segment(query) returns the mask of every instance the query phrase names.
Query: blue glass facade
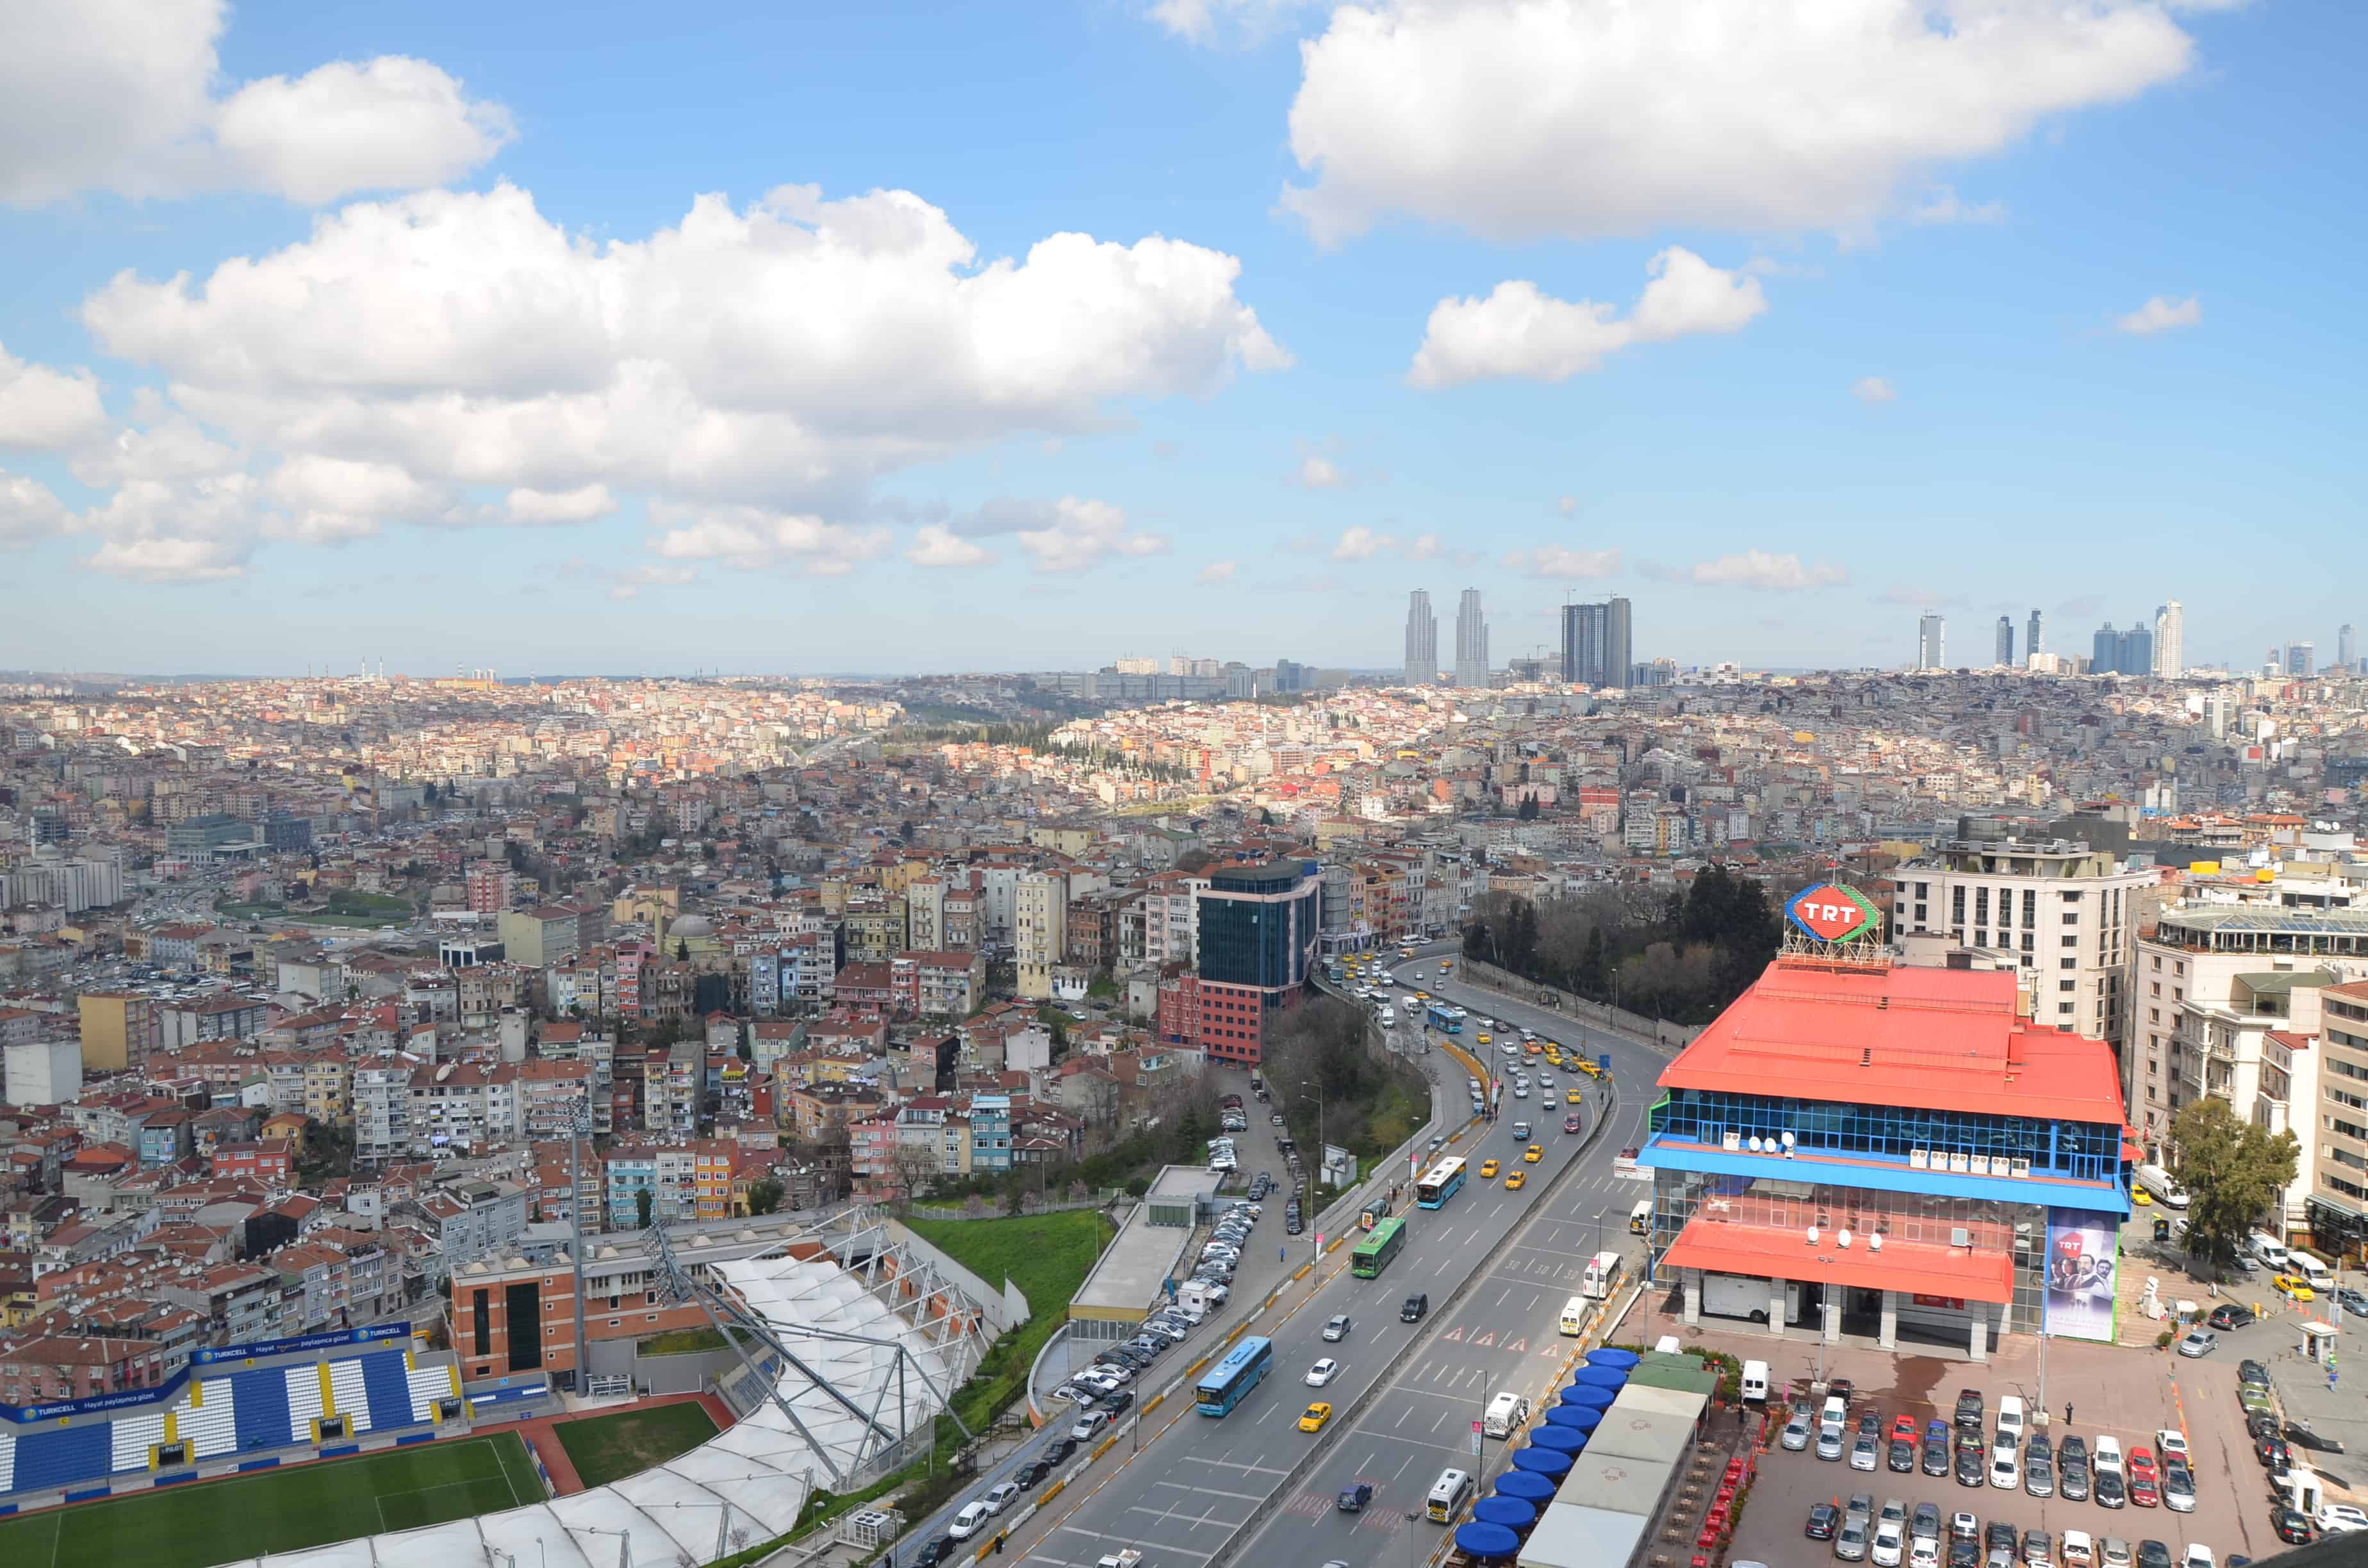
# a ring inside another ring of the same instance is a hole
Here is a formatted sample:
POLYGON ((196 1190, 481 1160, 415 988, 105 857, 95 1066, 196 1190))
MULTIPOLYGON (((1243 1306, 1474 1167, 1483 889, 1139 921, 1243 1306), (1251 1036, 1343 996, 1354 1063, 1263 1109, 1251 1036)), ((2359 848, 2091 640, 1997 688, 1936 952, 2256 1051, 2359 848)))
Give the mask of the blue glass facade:
POLYGON ((1684 1142, 1719 1144, 1727 1133, 1767 1138, 1793 1133, 1797 1158, 1823 1155, 1895 1160, 1907 1167, 1918 1149, 1944 1160, 1957 1154, 1991 1161, 2028 1162, 2028 1175, 2110 1183, 2124 1188, 2120 1126, 1933 1109, 1771 1097, 1682 1087, 1670 1091, 1652 1110, 1652 1131, 1684 1142))
POLYGON ((1202 980, 1226 984, 1274 989, 1292 989, 1306 983, 1317 950, 1319 883, 1315 864, 1293 861, 1254 867, 1229 867, 1212 874, 1210 888, 1199 899, 1199 974, 1202 980))

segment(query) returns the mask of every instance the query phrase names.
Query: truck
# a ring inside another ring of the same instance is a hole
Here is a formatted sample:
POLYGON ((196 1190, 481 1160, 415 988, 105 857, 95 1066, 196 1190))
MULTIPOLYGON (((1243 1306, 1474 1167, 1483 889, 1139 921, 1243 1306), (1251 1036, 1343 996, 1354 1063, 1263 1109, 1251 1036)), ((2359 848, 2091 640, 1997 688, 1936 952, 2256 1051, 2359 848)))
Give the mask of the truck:
POLYGON ((2176 1182, 2169 1171, 2159 1165, 2140 1165, 2134 1174, 2136 1185, 2166 1208, 2183 1211, 2189 1205, 2189 1196, 2176 1182))
POLYGON ((1143 1552, 1136 1549, 1126 1549, 1115 1553, 1104 1554, 1098 1559, 1095 1568, 1140 1568, 1144 1561, 1143 1552))
MULTIPOLYGON (((1706 1273, 1702 1278, 1700 1310, 1703 1314, 1745 1319, 1756 1323, 1767 1323, 1770 1301, 1770 1281, 1755 1278, 1706 1273)), ((1785 1289, 1785 1310, 1787 1323, 1801 1323, 1804 1314, 1804 1287, 1799 1282, 1787 1282, 1785 1289)))
POLYGON ((1612 1251, 1602 1251, 1594 1255, 1586 1265, 1582 1280, 1582 1293, 1590 1299, 1602 1300, 1609 1297, 1620 1276, 1622 1261, 1619 1253, 1612 1251))

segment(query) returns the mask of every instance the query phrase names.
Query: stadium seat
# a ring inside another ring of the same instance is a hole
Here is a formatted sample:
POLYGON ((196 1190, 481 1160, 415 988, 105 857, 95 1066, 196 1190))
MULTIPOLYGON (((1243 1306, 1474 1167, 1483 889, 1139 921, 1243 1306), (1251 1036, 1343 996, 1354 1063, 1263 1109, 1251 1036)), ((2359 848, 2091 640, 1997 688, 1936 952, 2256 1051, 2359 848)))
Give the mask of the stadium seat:
POLYGON ((19 1435, 17 1446, 14 1483, 17 1491, 44 1491, 85 1484, 104 1479, 109 1472, 110 1438, 109 1423, 94 1422, 19 1435))
POLYGON ((13 1431, 0 1429, 0 1495, 12 1489, 17 1437, 13 1431))
POLYGON ((205 1380, 201 1386, 203 1403, 180 1407, 176 1426, 178 1437, 189 1444, 190 1456, 199 1460, 211 1459, 233 1452, 239 1445, 236 1419, 236 1399, 233 1378, 205 1380))
POLYGON ((346 1417, 348 1435, 357 1435, 372 1427, 374 1424, 366 1391, 365 1375, 359 1358, 329 1362, 335 1413, 346 1417))
POLYGON ((414 1367, 405 1374, 412 1421, 424 1422, 430 1420, 436 1400, 451 1397, 457 1392, 452 1369, 449 1364, 414 1367))
MULTIPOLYGON (((239 1450, 284 1447, 294 1441, 287 1382, 282 1369, 272 1369, 239 1373, 229 1380, 236 1391, 233 1406, 236 1446, 239 1450)), ((317 1381, 313 1388, 313 1403, 318 1407, 317 1381)), ((210 1386, 207 1399, 211 1405, 213 1390, 210 1386)))
POLYGON ((290 1437, 282 1441, 311 1441, 315 1420, 324 1413, 319 1365, 315 1363, 306 1363, 276 1369, 267 1374, 281 1381, 288 1413, 290 1437))
MULTIPOLYGON (((401 1351, 372 1353, 359 1358, 359 1364, 367 1392, 370 1424, 374 1429, 410 1426, 422 1417, 415 1415, 407 1377, 404 1354, 401 1351)), ((344 1405, 344 1394, 340 1392, 340 1406, 344 1405)))
POLYGON ((111 1470, 118 1473, 131 1471, 146 1471, 149 1466, 149 1448, 163 1441, 165 1412, 163 1408, 120 1416, 110 1423, 111 1470))

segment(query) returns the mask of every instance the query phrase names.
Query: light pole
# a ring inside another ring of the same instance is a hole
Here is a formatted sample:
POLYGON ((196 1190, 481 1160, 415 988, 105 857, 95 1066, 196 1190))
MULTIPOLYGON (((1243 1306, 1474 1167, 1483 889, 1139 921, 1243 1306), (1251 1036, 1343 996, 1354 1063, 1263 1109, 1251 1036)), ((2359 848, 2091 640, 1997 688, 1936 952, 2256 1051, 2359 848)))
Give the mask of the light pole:
MULTIPOLYGON (((1318 1107, 1319 1119, 1317 1157, 1319 1173, 1324 1156, 1324 1096, 1320 1080, 1303 1081, 1299 1085, 1301 1101, 1307 1097, 1306 1091, 1313 1086, 1318 1107)), ((1312 1174, 1308 1178, 1307 1199, 1307 1216, 1311 1239, 1311 1260, 1319 1257, 1320 1233, 1315 1228, 1316 1210, 1314 1200, 1315 1177, 1312 1174)))

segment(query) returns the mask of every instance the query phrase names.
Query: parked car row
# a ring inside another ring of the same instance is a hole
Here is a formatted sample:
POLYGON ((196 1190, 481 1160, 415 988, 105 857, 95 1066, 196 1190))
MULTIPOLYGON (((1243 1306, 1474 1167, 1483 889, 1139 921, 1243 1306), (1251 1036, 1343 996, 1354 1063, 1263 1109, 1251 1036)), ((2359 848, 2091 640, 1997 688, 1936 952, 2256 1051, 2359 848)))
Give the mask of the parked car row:
MULTIPOLYGON (((1899 1498, 1885 1498, 1878 1507, 1870 1493, 1854 1493, 1845 1506, 1825 1500, 1811 1505, 1803 1531, 1807 1540, 1830 1542, 1833 1555, 1842 1562, 1870 1562, 1882 1568, 2223 1568, 2208 1547, 2191 1541, 2175 1559, 2168 1543, 2146 1538, 2135 1544, 2115 1536, 2098 1537, 2079 1528, 2065 1529, 2060 1538, 2044 1528, 2020 1528, 2009 1520, 1993 1518, 1986 1523, 1971 1511, 1958 1510, 1943 1523, 1940 1506, 1928 1501, 1909 1506, 1899 1498)), ((2249 1559, 2232 1555, 2225 1568, 2246 1568, 2249 1559)))

